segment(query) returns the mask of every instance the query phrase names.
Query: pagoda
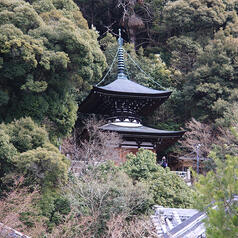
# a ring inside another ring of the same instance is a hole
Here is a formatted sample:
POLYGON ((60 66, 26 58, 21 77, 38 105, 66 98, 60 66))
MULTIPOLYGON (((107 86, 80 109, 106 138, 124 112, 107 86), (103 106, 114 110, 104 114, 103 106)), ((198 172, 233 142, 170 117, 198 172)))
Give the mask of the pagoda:
POLYGON ((139 148, 149 149, 157 153, 160 157, 166 149, 177 141, 184 133, 184 131, 171 131, 161 130, 145 126, 142 123, 142 117, 147 116, 152 114, 154 110, 158 109, 163 102, 169 98, 171 91, 161 91, 146 87, 139 84, 128 79, 125 69, 124 59, 123 40, 120 33, 119 35, 118 44, 118 72, 116 80, 109 84, 104 86, 94 86, 90 93, 86 98, 79 106, 79 111, 82 113, 90 113, 103 115, 107 123, 100 128, 101 130, 105 131, 116 132, 121 136, 122 140, 121 144, 115 149, 119 149, 121 161, 125 161, 126 155, 130 152, 136 153, 139 148))

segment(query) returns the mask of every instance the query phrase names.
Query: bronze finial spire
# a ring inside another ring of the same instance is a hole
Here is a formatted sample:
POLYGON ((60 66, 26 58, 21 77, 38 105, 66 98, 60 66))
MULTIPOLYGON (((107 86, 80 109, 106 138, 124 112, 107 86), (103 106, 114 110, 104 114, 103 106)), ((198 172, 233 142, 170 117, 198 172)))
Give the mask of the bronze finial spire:
POLYGON ((123 40, 121 36, 121 29, 119 29, 118 47, 118 74, 117 78, 126 79, 127 79, 127 77, 125 73, 124 55, 123 52, 123 40))

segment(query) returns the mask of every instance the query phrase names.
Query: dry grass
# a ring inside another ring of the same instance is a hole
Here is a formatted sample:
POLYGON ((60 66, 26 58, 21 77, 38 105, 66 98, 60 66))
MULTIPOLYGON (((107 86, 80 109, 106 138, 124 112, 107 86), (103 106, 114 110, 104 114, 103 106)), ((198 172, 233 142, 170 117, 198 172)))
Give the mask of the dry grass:
POLYGON ((144 237, 150 238, 154 238, 158 237, 153 226, 151 222, 147 217, 140 218, 134 217, 130 222, 126 221, 125 216, 121 215, 117 216, 110 219, 107 224, 108 230, 108 234, 104 237, 111 238, 125 238, 123 237, 132 238, 146 238, 144 237))
MULTIPOLYGON (((38 214, 38 210, 34 205, 34 200, 37 200, 39 197, 39 193, 36 188, 33 192, 29 192, 27 188, 22 188, 21 185, 24 179, 23 176, 15 181, 15 185, 12 191, 8 193, 6 197, 0 200, 0 222, 4 225, 23 233, 26 235, 33 237, 37 237, 38 234, 45 232, 45 228, 43 224, 44 223, 43 219, 37 219, 33 221, 33 226, 29 228, 24 223, 21 218, 21 213, 27 213, 38 214)), ((4 231, 3 225, 0 231, 0 237, 4 231)))

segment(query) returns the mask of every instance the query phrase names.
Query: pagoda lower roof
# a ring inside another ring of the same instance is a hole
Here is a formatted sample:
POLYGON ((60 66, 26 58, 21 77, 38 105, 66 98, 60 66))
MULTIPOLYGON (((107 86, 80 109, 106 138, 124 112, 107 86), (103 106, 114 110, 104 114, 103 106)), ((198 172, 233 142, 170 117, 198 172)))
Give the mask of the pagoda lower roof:
POLYGON ((186 131, 173 131, 161 130, 145 126, 139 124, 132 126, 133 123, 128 123, 122 122, 116 123, 109 123, 104 125, 100 127, 101 130, 106 131, 118 133, 122 138, 124 142, 120 145, 125 146, 131 146, 130 142, 135 141, 138 145, 138 147, 143 146, 143 142, 151 142, 154 148, 156 149, 157 153, 163 153, 166 149, 172 145, 178 140, 180 139, 185 132, 186 131), (126 125, 126 124, 132 124, 127 126, 126 125))
POLYGON ((127 126, 119 125, 116 123, 109 123, 100 127, 100 129, 109 131, 116 132, 120 134, 124 134, 136 136, 136 135, 143 136, 143 135, 148 137, 179 137, 179 138, 186 132, 184 131, 173 131, 161 130, 145 126, 141 125, 133 126, 127 126))

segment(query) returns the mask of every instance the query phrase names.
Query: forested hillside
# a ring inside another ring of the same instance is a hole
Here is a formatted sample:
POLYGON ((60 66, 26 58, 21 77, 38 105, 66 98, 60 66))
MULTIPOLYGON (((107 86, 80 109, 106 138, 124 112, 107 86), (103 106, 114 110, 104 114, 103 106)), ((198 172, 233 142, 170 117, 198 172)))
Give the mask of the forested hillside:
MULTIPOLYGON (((238 5, 237 1, 229 0, 175 0, 171 1, 165 0, 126 0, 100 1, 89 0, 91 1, 78 0, 77 2, 90 25, 93 24, 99 30, 102 37, 108 32, 116 34, 119 26, 123 28, 124 36, 128 42, 134 43, 138 51, 142 45, 145 55, 158 54, 171 72, 169 84, 163 84, 173 89, 173 95, 165 110, 169 112, 164 121, 172 117, 182 124, 187 120, 193 117, 204 122, 214 123, 218 126, 229 126, 235 115, 232 113, 236 110, 237 64, 237 17, 238 5)), ((161 80, 160 84, 166 83, 161 80)))
MULTIPOLYGON (((106 33, 118 34, 118 27, 122 28, 125 40, 134 44, 126 48, 134 57, 144 70, 163 86, 173 90, 173 95, 164 109, 165 113, 159 117, 163 122, 168 121, 183 125, 185 121, 193 117, 204 122, 214 123, 218 126, 229 126, 236 110, 236 101, 237 15, 237 2, 232 0, 206 1, 183 0, 179 1, 136 0, 90 1, 79 0, 74 3, 66 1, 61 2, 35 1, 26 2, 12 1, 2 1, 1 6, 1 100, 0 106, 1 114, 1 121, 8 121, 26 115, 31 117, 38 122, 45 124, 52 128, 52 133, 59 137, 67 135, 75 124, 77 107, 76 100, 84 97, 92 85, 99 82, 106 67, 105 57, 101 50, 102 49, 107 57, 107 61, 110 66, 114 55, 113 42, 106 33), (88 28, 92 23, 100 33, 98 34, 88 28), (88 22, 83 17, 77 6, 79 6, 88 22), (101 49, 97 41, 98 36, 101 40, 101 49), (155 65, 153 70, 150 65, 155 65)), ((131 76, 141 83, 142 78, 134 78, 137 72, 131 76)), ((152 85, 146 77, 147 85, 152 85)), ((130 73, 133 69, 129 66, 130 73)))
POLYGON ((238 193, 238 148, 238 0, 0 0, 0 237, 2 223, 33 237, 72 238, 76 237, 115 238, 125 237, 130 238, 157 237, 150 221, 153 205, 183 208, 198 208, 207 212, 207 237, 225 238, 238 236, 237 228, 238 224, 237 203, 234 198, 238 193), (101 121, 78 112, 78 106, 88 94, 94 85, 104 85, 116 79, 117 65, 111 66, 115 59, 118 45, 117 41, 119 28, 121 28, 124 42, 126 68, 129 79, 145 86, 160 90, 172 90, 171 96, 153 115, 142 118, 144 123, 165 130, 180 130, 182 126, 187 132, 181 141, 166 153, 173 159, 183 156, 191 158, 200 156, 204 160, 203 175, 194 176, 194 186, 188 187, 185 182, 168 168, 163 168, 156 162, 156 154, 148 150, 140 149, 137 154, 129 154, 124 164, 118 163, 117 154, 112 151, 112 146, 117 147, 121 138, 116 134, 99 131, 101 121), (76 176, 71 169, 75 161, 79 162, 79 169, 76 176), (87 138, 79 143, 77 131, 87 138), (110 68, 110 74, 101 81, 110 68), (212 202, 217 210, 209 207, 212 202))

